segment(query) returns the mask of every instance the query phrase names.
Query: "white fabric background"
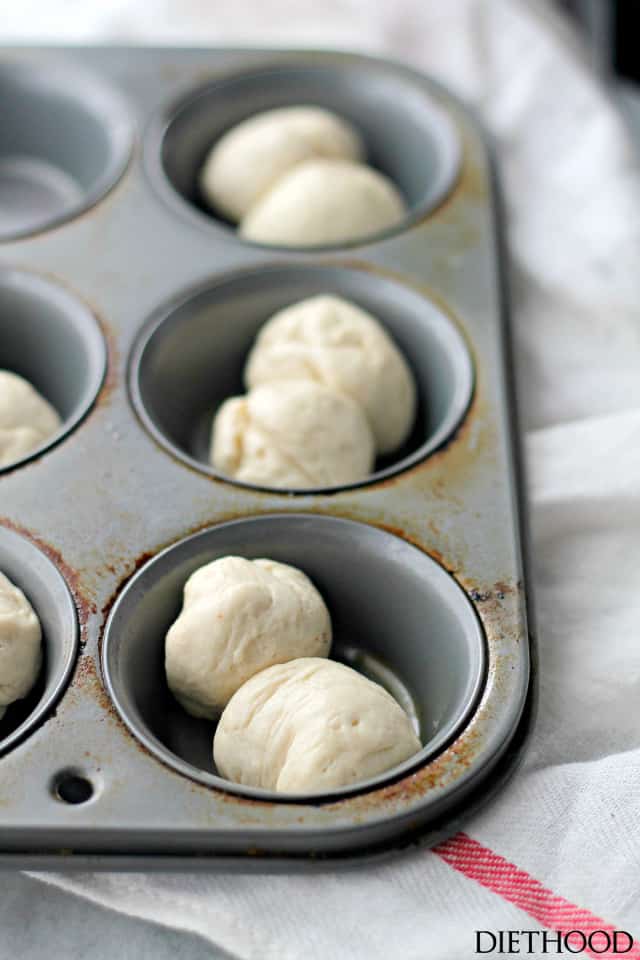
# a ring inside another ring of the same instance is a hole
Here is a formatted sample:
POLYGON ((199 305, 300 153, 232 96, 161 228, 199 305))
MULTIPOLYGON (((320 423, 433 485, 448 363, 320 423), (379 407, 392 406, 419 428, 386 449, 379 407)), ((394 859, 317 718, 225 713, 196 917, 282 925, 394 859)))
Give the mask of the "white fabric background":
MULTIPOLYGON (((393 0, 318 0, 313 7, 289 0, 237 0, 224 7, 191 0, 45 3, 25 0, 17 5, 2 4, 2 28, 6 36, 203 44, 227 42, 330 46, 378 51, 427 69, 477 105, 497 139, 508 204, 518 384, 526 439, 542 684, 539 720, 525 766, 497 801, 467 825, 467 832, 539 879, 558 894, 640 937, 640 569, 638 544, 640 540, 640 181, 638 165, 617 111, 588 69, 587 58, 572 35, 541 0, 393 0)), ((425 851, 398 858, 384 866, 300 877, 111 875, 43 876, 39 878, 113 909, 197 933, 244 958, 465 958, 472 955, 474 928, 538 929, 528 916, 425 851)), ((98 944, 91 957, 104 956, 98 944)))

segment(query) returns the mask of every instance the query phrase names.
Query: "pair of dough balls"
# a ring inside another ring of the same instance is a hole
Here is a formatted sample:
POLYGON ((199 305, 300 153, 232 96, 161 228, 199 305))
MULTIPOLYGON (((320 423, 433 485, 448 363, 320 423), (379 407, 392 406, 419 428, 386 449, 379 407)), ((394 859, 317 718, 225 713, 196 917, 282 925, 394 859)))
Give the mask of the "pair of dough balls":
POLYGON ((342 485, 363 480, 372 472, 376 455, 390 454, 404 444, 413 426, 416 410, 416 388, 413 375, 401 352, 379 322, 365 310, 337 296, 321 295, 296 303, 275 314, 262 328, 248 357, 243 378, 249 394, 225 401, 214 418, 209 460, 221 472, 240 481, 274 487, 296 489, 342 485))
POLYGON ((284 792, 317 792, 351 784, 389 769, 420 750, 420 743, 405 712, 385 690, 348 667, 327 659, 332 641, 331 617, 322 597, 310 579, 297 568, 267 559, 250 560, 226 556, 197 569, 185 583, 183 610, 166 634, 165 659, 168 686, 178 701, 193 716, 219 720, 214 740, 214 759, 220 775, 241 784, 284 792))
POLYGON ((61 425, 61 419, 53 407, 29 382, 17 374, 4 370, 0 370, 0 467, 9 465, 25 457, 58 431, 61 425))
POLYGON ((398 223, 406 214, 406 204, 400 192, 388 178, 365 164, 365 147, 360 134, 351 124, 330 111, 313 106, 298 106, 270 110, 253 116, 234 127, 220 138, 208 154, 200 175, 200 191, 209 206, 239 225, 239 234, 250 240, 271 245, 314 246, 348 242, 376 234, 398 223))
POLYGON ((0 719, 4 714, 7 707, 15 701, 24 698, 31 690, 38 676, 42 661, 42 643, 40 622, 34 610, 22 591, 0 572, 0 719))

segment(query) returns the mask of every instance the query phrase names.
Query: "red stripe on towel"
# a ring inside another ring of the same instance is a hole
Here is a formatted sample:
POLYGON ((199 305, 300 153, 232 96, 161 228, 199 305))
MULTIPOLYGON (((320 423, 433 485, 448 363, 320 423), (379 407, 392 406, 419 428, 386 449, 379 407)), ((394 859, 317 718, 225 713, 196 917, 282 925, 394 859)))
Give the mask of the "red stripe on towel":
MULTIPOLYGON (((463 833, 458 834, 435 847, 433 851, 450 866, 468 878, 474 880, 527 913, 541 925, 563 934, 576 930, 585 934, 587 938, 598 930, 610 935, 619 929, 588 911, 555 894, 530 875, 507 860, 463 833)), ((594 950, 587 948, 583 952, 593 957, 624 957, 628 960, 640 960, 640 944, 635 939, 630 950, 622 954, 614 952, 613 947, 602 952, 600 948, 605 946, 606 938, 593 937, 594 950)), ((570 938, 569 943, 576 946, 579 942, 570 938)), ((623 943, 625 949, 629 941, 625 937, 623 943)))

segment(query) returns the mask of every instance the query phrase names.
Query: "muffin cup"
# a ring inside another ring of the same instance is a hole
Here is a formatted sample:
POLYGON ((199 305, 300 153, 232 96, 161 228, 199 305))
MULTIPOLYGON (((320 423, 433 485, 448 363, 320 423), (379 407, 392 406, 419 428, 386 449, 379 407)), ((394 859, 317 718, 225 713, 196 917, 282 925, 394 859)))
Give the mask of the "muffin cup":
POLYGON ((76 658, 79 634, 75 606, 65 581, 53 562, 31 542, 11 529, 0 526, 0 571, 22 590, 39 618, 42 631, 43 663, 38 677, 28 696, 9 705, 0 722, 0 754, 5 753, 42 723, 62 693, 68 681, 76 658))
POLYGON ((164 447, 186 463, 218 478, 233 481, 217 472, 208 462, 211 425, 215 411, 228 397, 245 392, 242 373, 249 351, 261 327, 275 311, 305 298, 328 292, 349 299, 377 317, 405 356, 413 372, 418 388, 418 412, 411 435, 400 450, 377 460, 373 473, 360 482, 333 488, 311 488, 288 491, 295 493, 333 492, 374 483, 415 465, 439 448, 457 429, 470 403, 474 384, 473 366, 465 341, 452 321, 439 307, 416 291, 382 275, 338 266, 294 266, 258 268, 205 286, 160 310, 144 329, 133 352, 130 368, 130 386, 133 402, 145 426, 164 447))
POLYGON ((85 70, 58 65, 46 68, 13 60, 0 65, 0 88, 2 92, 2 123, 0 127, 0 241, 16 239, 54 226, 73 217, 97 202, 118 180, 127 165, 132 145, 132 126, 124 101, 106 83, 85 70))
POLYGON ((332 618, 334 639, 331 656, 349 663, 385 685, 409 711, 418 726, 423 747, 414 757, 376 777, 322 795, 330 797, 371 789, 429 760, 454 738, 467 721, 480 695, 486 671, 485 636, 470 601, 449 574, 426 554, 396 536, 361 523, 315 515, 293 514, 264 516, 221 524, 178 542, 148 562, 128 584, 117 601, 107 623, 103 647, 103 669, 106 686, 124 722, 145 747, 178 772, 203 783, 246 796, 277 801, 318 799, 318 794, 277 794, 232 783, 217 776, 211 751, 215 724, 190 717, 168 691, 164 668, 164 638, 181 609, 184 582, 199 567, 223 556, 266 557, 301 568, 312 580, 327 602, 332 618))
POLYGON ((92 313, 84 304, 63 288, 39 276, 10 269, 0 269, 0 368, 20 375, 30 382, 55 408, 63 421, 60 429, 24 457, 0 468, 0 474, 38 456, 58 442, 75 428, 87 413, 96 399, 105 375, 107 356, 104 338, 92 313))
MULTIPOLYGON (((397 186, 407 203, 408 215, 381 236, 397 233, 433 210, 453 187, 460 169, 461 151, 458 133, 448 114, 441 108, 418 75, 372 58, 340 59, 329 65, 310 55, 293 63, 268 66, 221 78, 191 92, 178 103, 164 108, 152 126, 147 145, 150 173, 168 200, 205 226, 228 227, 232 226, 208 207, 199 190, 198 177, 210 148, 232 127, 262 111, 296 105, 315 105, 331 110, 352 123, 364 139, 367 153, 366 162, 386 175, 397 186)), ((338 247, 350 247, 380 239, 380 235, 357 238, 338 247)))

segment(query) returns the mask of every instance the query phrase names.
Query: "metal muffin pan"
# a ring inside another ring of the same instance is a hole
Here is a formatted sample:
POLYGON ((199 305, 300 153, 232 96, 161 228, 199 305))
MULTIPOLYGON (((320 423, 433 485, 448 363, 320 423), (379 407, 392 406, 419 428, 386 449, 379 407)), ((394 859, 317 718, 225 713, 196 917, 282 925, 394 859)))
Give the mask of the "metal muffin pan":
POLYGON ((429 844, 451 831, 508 776, 526 739, 531 713, 530 651, 522 568, 518 483, 494 185, 488 151, 477 125, 463 106, 435 83, 403 67, 363 56, 336 53, 127 49, 53 50, 5 49, 0 56, 0 78, 27 74, 92 77, 80 93, 88 109, 112 102, 134 142, 127 169, 97 203, 36 234, 0 244, 0 324, 11 324, 11 349, 0 361, 29 376, 69 420, 63 440, 1 476, 0 567, 23 587, 43 620, 46 643, 45 691, 24 723, 12 731, 0 723, 0 864, 28 866, 182 866, 299 864, 377 854, 420 838, 429 844), (383 681, 416 712, 424 747, 419 755, 375 781, 322 797, 264 796, 216 777, 210 749, 213 727, 188 717, 172 702, 162 676, 163 633, 179 608, 181 587, 194 566, 230 552, 290 561, 310 574, 327 598, 336 629, 335 654, 383 681), (405 352, 419 383, 420 415, 409 445, 361 486, 294 494, 242 486, 217 476, 206 463, 206 440, 214 405, 239 388, 243 356, 262 321, 278 307, 323 290, 345 295, 377 314, 405 352), (365 134, 372 161, 397 180, 412 209, 407 222, 384 236, 344 248, 300 252, 247 245, 199 204, 194 175, 208 142, 243 117, 270 106, 307 101, 332 107, 352 119, 365 134), (52 711, 73 657, 75 630, 66 591, 36 590, 33 565, 26 580, 19 560, 25 547, 59 573, 74 599, 81 646, 67 688, 52 711), (6 305, 18 304, 38 335, 25 333, 6 305), (17 543, 14 566, 5 558, 17 543))

